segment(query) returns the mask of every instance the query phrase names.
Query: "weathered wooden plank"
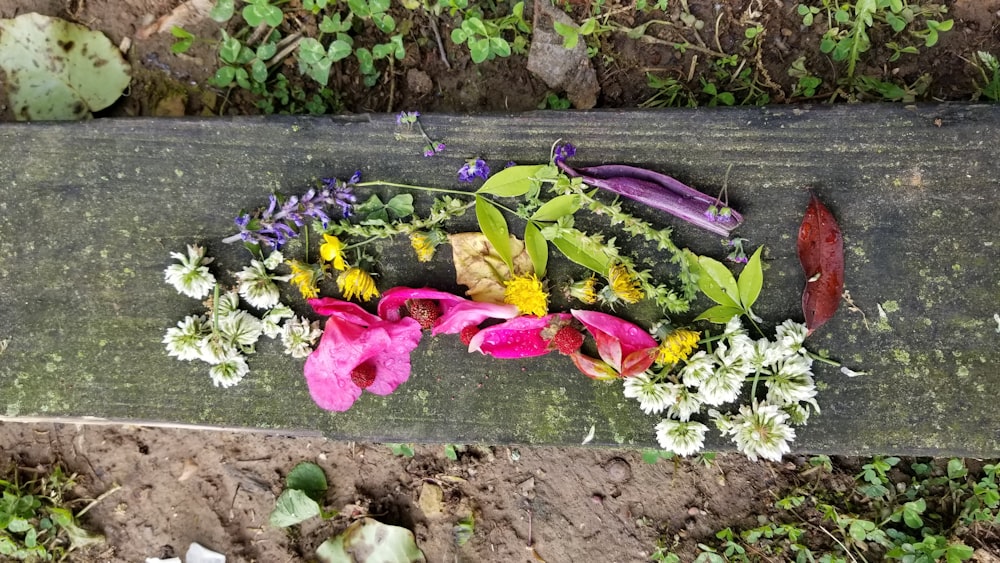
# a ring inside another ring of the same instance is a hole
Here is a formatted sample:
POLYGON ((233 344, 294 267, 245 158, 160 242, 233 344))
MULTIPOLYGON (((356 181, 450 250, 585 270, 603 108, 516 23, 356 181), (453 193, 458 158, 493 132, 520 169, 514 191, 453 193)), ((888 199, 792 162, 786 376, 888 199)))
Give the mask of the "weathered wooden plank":
MULTIPOLYGON (((347 176, 359 167, 370 178, 451 186, 463 158, 480 155, 496 161, 542 162, 552 142, 561 137, 580 146, 575 164, 625 163, 654 168, 709 191, 720 186, 730 164, 730 195, 749 219, 741 235, 768 247, 765 292, 755 310, 769 320, 797 316, 802 277, 794 251, 795 232, 808 198, 803 186, 813 186, 841 220, 847 251, 847 287, 868 318, 843 310, 817 334, 813 343, 872 375, 849 380, 834 369, 817 366, 822 414, 797 433, 796 450, 833 453, 914 453, 1000 456, 1000 426, 994 414, 999 379, 996 314, 1000 309, 997 232, 991 220, 1000 217, 1000 109, 992 106, 878 106, 566 113, 547 112, 513 116, 424 116, 425 128, 450 146, 443 156, 424 160, 418 139, 393 140, 393 116, 211 120, 105 120, 74 124, 2 124, 0 128, 0 337, 0 415, 7 419, 98 417, 112 420, 321 432, 340 438, 395 441, 578 443, 593 423, 598 443, 653 445, 652 418, 621 397, 619 386, 589 382, 560 357, 501 362, 466 353, 455 338, 425 338, 414 357, 413 377, 394 396, 364 396, 348 414, 325 413, 312 404, 301 375, 301 365, 265 342, 252 360, 252 376, 233 389, 213 389, 202 366, 168 359, 160 342, 164 330, 195 308, 161 281, 170 253, 198 240, 230 271, 243 264, 242 250, 218 242, 231 232, 229 220, 240 208, 258 206, 272 189, 293 193, 321 176, 347 176)), ((383 264, 382 283, 420 285, 429 279, 444 289, 455 288, 444 257, 429 266, 395 260, 383 264)), ((679 225, 674 240, 697 251, 718 254, 718 239, 679 225)), ((648 218, 674 225, 673 219, 645 213, 648 218)), ((728 447, 716 438, 709 448, 728 447)))

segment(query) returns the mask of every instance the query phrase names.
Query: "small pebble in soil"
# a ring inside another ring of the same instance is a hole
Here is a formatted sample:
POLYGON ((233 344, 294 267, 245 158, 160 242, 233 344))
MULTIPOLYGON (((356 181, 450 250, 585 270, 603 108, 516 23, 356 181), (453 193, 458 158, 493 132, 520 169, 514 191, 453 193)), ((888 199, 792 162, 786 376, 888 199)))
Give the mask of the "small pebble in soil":
POLYGON ((607 465, 606 469, 608 473, 609 478, 612 482, 621 483, 631 479, 631 468, 626 460, 619 458, 613 458, 607 465))

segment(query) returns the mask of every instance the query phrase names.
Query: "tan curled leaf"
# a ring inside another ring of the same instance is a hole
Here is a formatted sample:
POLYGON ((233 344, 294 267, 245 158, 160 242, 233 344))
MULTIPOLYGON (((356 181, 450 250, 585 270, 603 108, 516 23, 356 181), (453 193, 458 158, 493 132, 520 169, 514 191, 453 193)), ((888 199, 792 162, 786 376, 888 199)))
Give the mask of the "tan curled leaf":
MULTIPOLYGON (((503 282, 511 277, 511 272, 488 239, 479 231, 449 235, 449 241, 452 247, 457 283, 469 287, 466 293, 471 300, 482 302, 502 303, 505 289, 503 282)), ((533 273, 532 259, 525 250, 524 243, 511 235, 510 240, 510 248, 513 255, 514 274, 533 273)))
POLYGON ((154 34, 170 32, 173 27, 186 28, 207 19, 216 1, 212 0, 188 0, 162 16, 152 23, 140 29, 136 34, 137 39, 146 39, 154 34))

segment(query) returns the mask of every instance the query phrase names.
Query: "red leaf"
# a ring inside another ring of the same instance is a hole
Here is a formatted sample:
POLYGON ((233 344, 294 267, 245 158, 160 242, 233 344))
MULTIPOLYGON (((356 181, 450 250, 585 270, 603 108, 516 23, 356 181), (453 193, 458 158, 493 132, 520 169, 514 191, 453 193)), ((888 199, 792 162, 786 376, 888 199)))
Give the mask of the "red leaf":
POLYGON ((802 305, 807 327, 811 333, 828 321, 835 313, 840 303, 844 285, 844 265, 843 242, 840 229, 831 212, 813 193, 799 230, 798 239, 798 253, 807 281, 802 297, 802 305))

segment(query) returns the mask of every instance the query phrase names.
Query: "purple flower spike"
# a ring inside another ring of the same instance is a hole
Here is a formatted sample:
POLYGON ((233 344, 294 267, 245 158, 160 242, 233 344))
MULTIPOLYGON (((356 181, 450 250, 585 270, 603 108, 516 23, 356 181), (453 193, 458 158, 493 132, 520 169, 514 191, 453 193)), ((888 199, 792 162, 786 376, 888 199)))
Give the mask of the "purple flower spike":
POLYGON ((458 174, 459 180, 462 182, 473 182, 476 178, 487 179, 490 173, 490 169, 484 160, 477 158, 478 159, 468 161, 459 169, 458 174))
POLYGON ((702 193, 669 176, 641 168, 623 165, 607 165, 577 169, 568 166, 564 161, 556 159, 556 163, 568 176, 581 178, 585 184, 603 189, 618 195, 632 199, 648 206, 671 214, 696 226, 726 237, 744 222, 742 215, 727 206, 725 215, 720 212, 718 199, 702 193))

